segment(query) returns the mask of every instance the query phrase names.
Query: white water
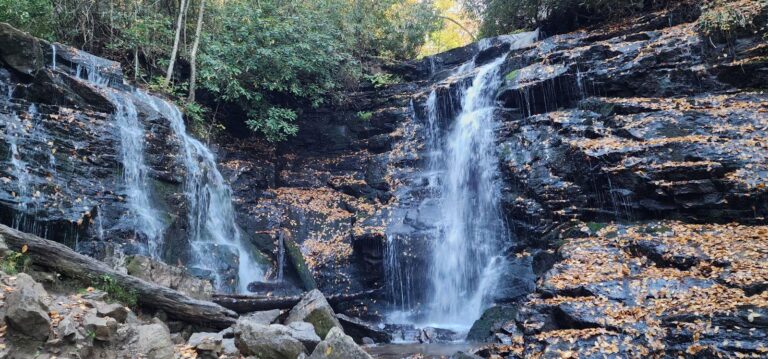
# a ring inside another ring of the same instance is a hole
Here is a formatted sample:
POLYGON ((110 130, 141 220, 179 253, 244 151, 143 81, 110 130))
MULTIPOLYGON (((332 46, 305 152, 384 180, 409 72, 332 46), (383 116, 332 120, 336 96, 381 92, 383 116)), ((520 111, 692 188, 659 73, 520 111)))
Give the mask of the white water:
MULTIPOLYGON (((430 189, 440 200, 441 220, 435 232, 436 241, 431 258, 430 279, 426 321, 428 325, 462 331, 468 329, 488 305, 493 294, 493 284, 498 280, 504 261, 502 254, 504 243, 509 237, 499 205, 500 192, 498 162, 494 131, 497 125, 494 114, 496 92, 504 80, 499 70, 506 56, 501 56, 492 62, 475 69, 472 62, 461 66, 459 71, 475 71, 473 82, 461 93, 461 110, 444 136, 440 132, 436 93, 432 92, 427 101, 426 143, 430 159, 428 165, 430 189)), ((538 31, 499 38, 510 45, 510 51, 532 44, 538 37, 538 31)), ((489 46, 490 42, 485 41, 480 44, 481 48, 489 46)))
POLYGON ((139 121, 137 111, 132 98, 112 89, 104 90, 116 108, 113 117, 119 131, 120 141, 120 154, 123 167, 123 182, 127 197, 126 201, 130 212, 125 220, 129 221, 132 229, 143 234, 147 241, 147 251, 150 256, 157 259, 161 257, 162 237, 166 226, 161 220, 161 213, 154 206, 150 198, 150 188, 147 176, 148 171, 144 154, 144 129, 139 121))
POLYGON ((234 251, 238 258, 238 291, 247 293, 247 286, 250 282, 262 280, 264 276, 262 269, 255 263, 235 221, 235 214, 231 197, 231 191, 217 167, 214 155, 205 145, 187 134, 181 112, 176 106, 156 97, 139 91, 136 95, 169 120, 175 135, 181 140, 182 150, 181 156, 186 168, 185 193, 188 203, 188 216, 194 265, 199 268, 211 271, 215 278, 217 288, 223 289, 227 284, 222 282, 217 270, 220 259, 215 255, 216 251, 227 250, 234 251))
POLYGON ((12 167, 11 172, 15 178, 16 186, 15 197, 18 201, 20 210, 18 215, 14 217, 13 228, 20 229, 22 224, 21 222, 29 204, 30 200, 30 178, 26 162, 22 160, 18 144, 19 138, 26 136, 27 132, 23 123, 16 113, 8 116, 8 121, 6 124, 6 139, 10 145, 11 155, 11 163, 12 167))
POLYGON ((56 46, 53 44, 51 44, 52 56, 52 65, 51 67, 54 71, 56 68, 56 46))

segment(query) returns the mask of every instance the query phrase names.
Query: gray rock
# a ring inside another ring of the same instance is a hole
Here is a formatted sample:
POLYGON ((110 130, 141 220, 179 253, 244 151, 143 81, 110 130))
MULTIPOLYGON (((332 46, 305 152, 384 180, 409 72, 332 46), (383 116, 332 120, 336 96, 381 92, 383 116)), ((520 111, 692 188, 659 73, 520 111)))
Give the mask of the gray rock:
POLYGON ((235 344, 235 340, 234 338, 230 338, 228 339, 223 339, 222 342, 222 349, 221 354, 224 355, 234 357, 238 357, 240 356, 240 352, 235 344))
POLYGON ((215 351, 217 352, 221 350, 221 344, 223 339, 219 333, 205 332, 199 332, 191 335, 187 343, 190 346, 195 348, 199 350, 208 351, 215 351))
POLYGON ((336 316, 343 328, 346 334, 350 335, 357 343, 363 343, 363 338, 368 338, 379 343, 388 343, 392 341, 392 336, 385 331, 378 328, 371 324, 356 318, 350 317, 343 314, 336 314, 336 316))
POLYGON ((85 328, 87 336, 92 336, 94 340, 103 341, 110 341, 112 340, 117 329, 117 322, 114 318, 108 317, 102 318, 91 313, 87 314, 83 320, 83 327, 85 328))
POLYGON ((20 273, 16 277, 14 290, 7 295, 5 306, 5 320, 13 331, 17 332, 30 337, 34 339, 43 341, 48 338, 50 329, 50 318, 48 314, 48 307, 45 302, 47 293, 42 286, 26 274, 20 273))
POLYGON ((160 324, 155 323, 153 324, 143 325, 136 327, 137 337, 134 347, 135 353, 139 353, 149 359, 172 359, 174 355, 173 344, 168 328, 160 324))
POLYGON ((78 331, 76 322, 68 315, 58 323, 57 330, 58 337, 68 342, 74 342, 79 339, 83 338, 82 334, 78 331))
POLYGON ((293 330, 285 326, 277 324, 267 325, 254 323, 247 320, 240 319, 235 326, 235 337, 234 341, 236 346, 242 355, 246 356, 251 355, 256 355, 261 359, 294 359, 301 354, 305 352, 305 345, 291 335, 293 330))
POLYGON ((118 303, 108 304, 109 303, 97 302, 96 305, 97 314, 102 317, 107 316, 114 318, 117 322, 123 323, 126 321, 129 311, 126 307, 118 303))
POLYGON ((254 323, 267 325, 276 323, 277 320, 281 314, 281 312, 278 308, 273 310, 248 313, 244 318, 254 323))
POLYGON ((363 337, 361 340, 361 343, 364 345, 374 345, 375 343, 375 341, 371 338, 367 337, 363 337))
POLYGON ((321 341, 320 337, 316 334, 315 330, 312 324, 305 322, 293 322, 287 326, 291 331, 291 336, 300 341, 306 348, 308 352, 312 352, 319 343, 321 341))
POLYGON ((319 343, 313 352, 309 357, 309 359, 373 359, 368 353, 358 346, 350 336, 345 335, 343 331, 339 328, 333 326, 328 333, 326 339, 319 343))
POLYGON ((297 305, 292 308, 285 322, 286 325, 295 322, 307 322, 313 325, 318 336, 324 339, 332 327, 340 328, 343 333, 343 328, 336 317, 333 310, 323 295, 319 290, 315 289, 305 294, 297 305))
POLYGON ((209 358, 216 359, 222 351, 222 343, 223 339, 219 333, 202 332, 192 334, 187 344, 195 348, 200 358, 209 358))
POLYGON ((28 75, 32 75, 41 69, 44 65, 43 53, 41 48, 40 41, 28 34, 16 29, 5 23, 0 23, 0 58, 9 66, 15 70, 28 75))

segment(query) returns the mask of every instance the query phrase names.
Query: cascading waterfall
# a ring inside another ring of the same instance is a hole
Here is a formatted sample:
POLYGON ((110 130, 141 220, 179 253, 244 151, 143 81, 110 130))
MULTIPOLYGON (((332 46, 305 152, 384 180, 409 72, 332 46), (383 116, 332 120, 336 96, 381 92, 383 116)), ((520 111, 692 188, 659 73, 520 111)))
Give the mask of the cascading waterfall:
POLYGON ((12 173, 17 183, 15 196, 18 200, 20 211, 15 217, 13 223, 13 227, 17 229, 22 228, 22 221, 30 200, 30 187, 29 174, 26 162, 22 160, 21 154, 19 149, 18 142, 19 138, 26 135, 26 130, 24 125, 18 115, 14 113, 8 116, 8 121, 6 125, 6 136, 7 140, 10 145, 11 157, 12 173))
MULTIPOLYGON (((431 260, 429 290, 426 321, 433 326, 465 330, 479 317, 493 294, 492 288, 501 273, 505 259, 502 255, 504 243, 510 235, 504 223, 499 203, 500 194, 499 173, 494 131, 497 125, 494 115, 496 93, 503 80, 499 70, 506 56, 501 56, 492 62, 475 69, 472 61, 459 67, 459 71, 475 71, 474 80, 461 93, 461 110, 444 135, 440 128, 440 112, 437 106, 437 95, 434 90, 427 99, 426 144, 428 154, 429 188, 439 200, 441 217, 434 234, 435 240, 431 260)), ((538 37, 538 31, 501 37, 496 39, 510 44, 510 51, 533 43, 538 37)), ((492 43, 485 41, 479 44, 483 50, 492 43)))
POLYGON ((166 226, 160 219, 161 217, 159 211, 155 209, 151 200, 149 186, 147 179, 147 168, 144 155, 144 129, 138 119, 137 111, 132 99, 108 88, 106 92, 110 100, 116 107, 113 117, 118 128, 120 137, 120 153, 123 166, 123 180, 127 196, 127 202, 130 213, 131 228, 141 233, 146 237, 148 254, 154 258, 160 258, 160 253, 162 241, 162 236, 166 226))
MULTIPOLYGON (((139 120, 134 101, 145 103, 169 121, 171 129, 181 142, 181 158, 186 169, 185 194, 188 204, 189 240, 193 257, 190 266, 212 277, 218 289, 225 290, 235 283, 225 283, 219 274, 223 256, 234 255, 237 259, 237 291, 246 292, 249 283, 263 279, 264 273, 255 261, 236 224, 230 189, 216 166, 215 157, 205 145, 187 134, 181 112, 175 105, 139 90, 129 93, 109 88, 110 80, 100 74, 94 59, 86 59, 85 69, 87 73, 85 80, 104 89, 116 109, 114 117, 120 131, 121 145, 120 151, 124 168, 124 177, 129 207, 134 217, 133 229, 144 233, 148 239, 148 251, 151 256, 159 258, 166 224, 161 221, 159 211, 154 208, 150 196, 151 191, 147 179, 147 168, 144 156, 144 129, 139 120)), ((82 79, 83 65, 77 64, 74 75, 82 79)), ((100 226, 99 236, 104 232, 100 226)))
POLYGON ((496 267, 501 242, 507 235, 498 206, 499 189, 496 179, 498 173, 494 131, 495 123, 493 114, 495 93, 501 82, 498 69, 504 58, 500 58, 494 62, 480 68, 471 86, 464 91, 462 98, 462 110, 445 139, 444 176, 440 185, 443 222, 440 227, 441 236, 433 252, 431 274, 432 290, 429 321, 445 326, 465 323, 469 324, 480 315, 486 293, 480 285, 483 281, 492 281, 497 274, 496 267))
POLYGON ((229 283, 223 283, 217 269, 220 265, 220 255, 227 255, 226 250, 238 257, 238 290, 245 293, 249 283, 263 279, 264 273, 254 260, 252 253, 245 242, 235 221, 235 213, 231 197, 231 191, 217 167, 214 155, 205 145, 187 134, 182 114, 176 106, 154 96, 138 91, 137 96, 170 121, 173 132, 181 141, 182 159, 186 168, 185 193, 188 203, 188 216, 194 266, 210 273, 215 279, 217 288, 224 289, 229 283))

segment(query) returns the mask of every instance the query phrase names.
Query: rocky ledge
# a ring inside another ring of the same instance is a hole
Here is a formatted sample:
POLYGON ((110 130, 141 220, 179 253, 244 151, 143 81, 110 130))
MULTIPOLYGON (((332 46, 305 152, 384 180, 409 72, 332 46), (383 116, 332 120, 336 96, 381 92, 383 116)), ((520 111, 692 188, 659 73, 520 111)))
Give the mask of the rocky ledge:
POLYGON ((701 225, 670 221, 656 221, 632 225, 584 223, 566 237, 559 253, 563 259, 548 272, 540 283, 538 293, 529 297, 515 312, 514 320, 497 322, 487 334, 505 344, 481 348, 478 353, 484 356, 528 357, 539 355, 556 358, 587 357, 760 357, 768 356, 768 292, 768 227, 733 224, 701 225))

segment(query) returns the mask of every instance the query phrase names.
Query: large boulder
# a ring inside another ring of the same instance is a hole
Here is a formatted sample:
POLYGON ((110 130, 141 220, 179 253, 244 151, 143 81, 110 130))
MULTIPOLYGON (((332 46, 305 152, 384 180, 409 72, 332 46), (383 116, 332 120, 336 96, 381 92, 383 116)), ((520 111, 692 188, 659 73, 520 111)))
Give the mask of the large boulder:
POLYGON ((486 341, 491 341, 493 337, 494 332, 501 328, 506 323, 514 320, 517 313, 517 307, 501 305, 499 306, 494 306, 486 310, 479 319, 474 322, 466 338, 469 341, 481 342, 486 341))
POLYGON ((141 325, 136 328, 137 334, 133 354, 140 354, 142 358, 153 359, 172 359, 174 356, 173 344, 169 330, 163 324, 157 323, 141 325))
POLYGON ((336 317, 334 312, 330 305, 320 291, 316 289, 305 294, 297 305, 292 308, 287 319, 285 320, 285 324, 288 325, 294 322, 307 322, 313 325, 318 336, 324 339, 331 329, 335 327, 344 330, 336 317))
POLYGON ((292 329, 282 325, 276 324, 268 325, 251 322, 242 318, 235 324, 235 344, 242 355, 246 356, 253 355, 261 359, 295 359, 300 355, 305 353, 306 349, 303 343, 292 336, 292 329))
POLYGON ((373 359, 370 355, 357 345, 351 337, 344 334, 344 333, 339 327, 334 327, 330 329, 325 340, 320 342, 308 359, 373 359))
POLYGON ((243 316, 243 319, 253 323, 267 325, 275 323, 281 314, 281 311, 278 309, 272 309, 274 310, 253 312, 243 316))
POLYGON ((33 75, 42 68, 44 67, 44 57, 39 40, 32 36, 13 27, 6 23, 0 23, 0 59, 10 67, 19 72, 28 75, 33 75))
POLYGON ((5 320, 12 332, 17 332, 37 340, 46 340, 49 335, 51 322, 48 313, 48 306, 45 301, 48 295, 44 288, 25 273, 21 273, 17 275, 11 292, 7 294, 5 306, 5 320))
POLYGON ((293 322, 287 326, 291 331, 291 336, 300 341, 306 348, 308 352, 312 352, 319 343, 321 341, 320 337, 316 334, 315 330, 312 324, 305 322, 293 322))

